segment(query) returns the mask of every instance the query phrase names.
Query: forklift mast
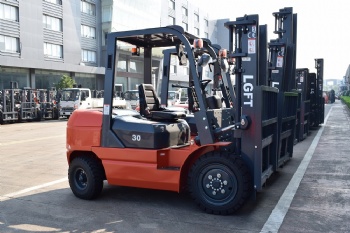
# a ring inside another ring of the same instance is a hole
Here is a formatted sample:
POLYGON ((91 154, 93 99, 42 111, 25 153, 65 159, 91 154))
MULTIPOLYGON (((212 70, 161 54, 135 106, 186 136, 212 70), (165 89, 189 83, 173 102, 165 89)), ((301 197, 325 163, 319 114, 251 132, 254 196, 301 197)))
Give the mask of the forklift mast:
POLYGON ((297 141, 301 141, 306 138, 309 132, 310 124, 310 90, 309 81, 310 77, 309 70, 308 68, 299 68, 297 69, 296 70, 296 86, 298 90, 300 92, 298 101, 300 105, 300 111, 298 117, 298 124, 296 130, 297 141))
MULTIPOLYGON (((214 75, 213 79, 214 83, 214 87, 219 87, 222 92, 223 98, 226 108, 233 107, 234 91, 229 72, 222 69, 221 65, 227 57, 221 56, 222 50, 220 45, 215 44, 211 44, 211 41, 207 39, 203 39, 204 42, 203 47, 206 51, 212 58, 212 63, 208 65, 213 65, 213 71, 214 75)), ((167 106, 167 98, 168 98, 167 94, 169 86, 170 68, 171 55, 177 55, 177 52, 175 48, 163 50, 163 67, 161 93, 161 106, 167 106)), ((201 79, 201 67, 198 67, 199 72, 198 73, 199 78, 201 79)), ((192 90, 190 86, 187 86, 188 90, 192 90)), ((190 109, 193 106, 189 106, 190 109)), ((191 94, 189 92, 189 97, 191 94)), ((228 69, 228 66, 225 68, 228 69)), ((182 87, 181 85, 178 87, 182 87)))
POLYGON ((260 43, 259 38, 261 36, 265 39, 264 34, 260 34, 259 20, 258 15, 248 15, 238 18, 234 21, 226 22, 225 25, 229 30, 229 58, 235 58, 235 66, 233 71, 235 75, 236 94, 235 109, 235 119, 241 123, 236 125, 235 136, 236 145, 235 150, 237 154, 241 155, 250 169, 251 173, 254 178, 254 186, 257 191, 261 190, 263 185, 276 168, 277 164, 276 158, 277 144, 277 98, 278 88, 260 85, 266 81, 266 77, 259 77, 259 75, 264 75, 267 68, 260 67, 268 63, 260 61, 260 51, 266 50, 266 44, 260 43), (249 124, 244 123, 249 121, 249 124))
POLYGON ((220 89, 222 93, 224 99, 223 100, 227 108, 232 107, 234 107, 235 95, 234 87, 231 80, 231 77, 229 69, 229 63, 227 55, 227 50, 220 47, 222 46, 215 44, 214 44, 210 46, 212 47, 212 48, 218 56, 219 62, 215 63, 213 73, 214 71, 214 87, 220 89), (227 64, 221 64, 226 62, 227 60, 227 64), (222 66, 228 66, 226 67, 220 67, 222 66))
POLYGON ((290 81, 295 79, 289 75, 295 73, 295 68, 291 67, 295 62, 295 54, 293 40, 291 40, 291 33, 296 34, 296 31, 290 30, 291 16, 293 16, 293 12, 292 8, 281 9, 278 13, 274 13, 275 19, 275 33, 278 34, 278 38, 270 41, 268 45, 269 54, 268 59, 268 85, 279 89, 277 106, 278 110, 278 132, 277 136, 278 140, 277 158, 278 164, 277 168, 283 165, 293 154, 294 139, 298 98, 298 92, 295 90, 293 91, 290 85, 290 81))
POLYGON ((288 83, 286 83, 287 89, 290 90, 296 89, 295 82, 294 83, 295 77, 296 62, 297 40, 297 14, 293 14, 293 7, 288 7, 281 9, 278 12, 272 13, 275 18, 275 29, 274 33, 278 35, 278 38, 284 39, 286 46, 286 66, 285 64, 286 70, 286 80, 288 80, 288 83))

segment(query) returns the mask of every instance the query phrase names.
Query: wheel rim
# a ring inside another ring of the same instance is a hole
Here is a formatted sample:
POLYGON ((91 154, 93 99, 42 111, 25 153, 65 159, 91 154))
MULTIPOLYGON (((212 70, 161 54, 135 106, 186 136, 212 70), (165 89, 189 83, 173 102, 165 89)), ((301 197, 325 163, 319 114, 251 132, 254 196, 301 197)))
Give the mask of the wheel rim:
POLYGON ((213 204, 225 204, 233 200, 237 194, 238 188, 237 179, 235 175, 231 170, 226 167, 222 165, 210 165, 202 170, 201 174, 198 181, 198 184, 201 188, 201 193, 204 198, 209 202, 213 204))
POLYGON ((81 168, 79 168, 75 171, 74 180, 76 187, 80 189, 81 190, 87 189, 86 188, 88 184, 88 181, 86 172, 81 168))

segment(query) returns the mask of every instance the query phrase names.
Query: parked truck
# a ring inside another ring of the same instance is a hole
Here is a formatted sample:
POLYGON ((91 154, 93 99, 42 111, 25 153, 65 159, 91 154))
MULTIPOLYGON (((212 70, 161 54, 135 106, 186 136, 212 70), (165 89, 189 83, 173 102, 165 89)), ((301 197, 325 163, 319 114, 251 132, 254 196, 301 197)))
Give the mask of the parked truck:
MULTIPOLYGON (((81 109, 102 108, 104 99, 92 96, 92 91, 88 88, 66 88, 61 91, 60 98, 60 117, 65 117, 69 118, 72 114, 75 109, 81 109)), ((124 100, 119 97, 113 97, 113 108, 126 109, 126 104, 125 100, 124 100)))

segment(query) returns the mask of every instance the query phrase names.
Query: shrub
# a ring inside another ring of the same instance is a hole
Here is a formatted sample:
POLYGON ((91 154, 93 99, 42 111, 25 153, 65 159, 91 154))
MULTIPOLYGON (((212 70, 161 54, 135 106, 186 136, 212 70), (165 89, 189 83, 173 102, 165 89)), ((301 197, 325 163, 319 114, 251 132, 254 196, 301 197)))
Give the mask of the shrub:
POLYGON ((75 83, 75 81, 70 77, 66 75, 64 75, 60 78, 62 79, 56 84, 56 88, 59 89, 68 88, 72 88, 75 83))
POLYGON ((348 107, 350 110, 350 96, 341 96, 341 99, 348 107))

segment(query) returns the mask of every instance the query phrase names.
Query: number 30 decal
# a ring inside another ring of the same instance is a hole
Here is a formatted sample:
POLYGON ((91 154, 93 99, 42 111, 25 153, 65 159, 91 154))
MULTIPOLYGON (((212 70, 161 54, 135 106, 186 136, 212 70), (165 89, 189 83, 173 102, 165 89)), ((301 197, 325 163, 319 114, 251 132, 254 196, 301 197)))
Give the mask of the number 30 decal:
POLYGON ((141 135, 137 135, 133 134, 132 137, 132 141, 141 141, 141 135))

